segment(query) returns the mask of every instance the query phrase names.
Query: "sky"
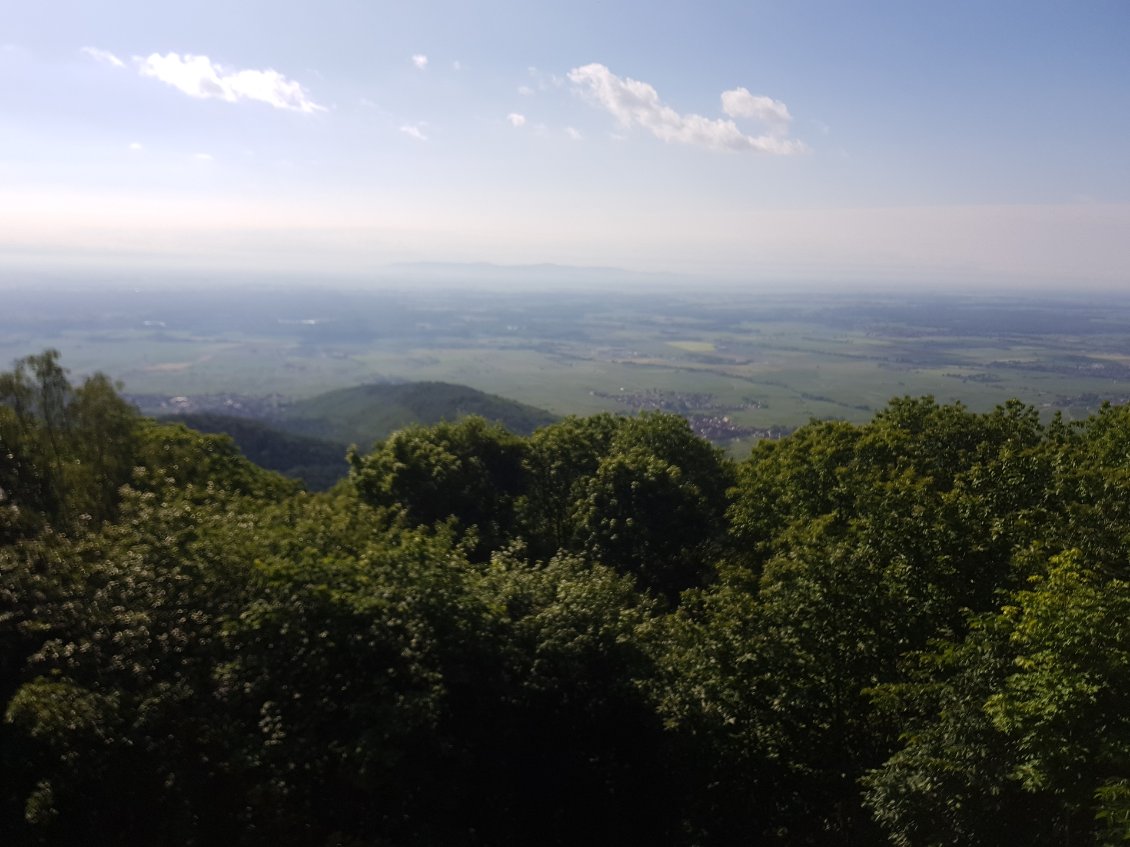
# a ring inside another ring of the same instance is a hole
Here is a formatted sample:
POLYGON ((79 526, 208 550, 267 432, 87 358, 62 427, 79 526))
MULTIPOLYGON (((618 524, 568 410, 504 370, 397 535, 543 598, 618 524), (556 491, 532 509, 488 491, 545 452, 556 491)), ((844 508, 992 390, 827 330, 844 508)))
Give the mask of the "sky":
POLYGON ((366 276, 394 263, 431 262, 604 266, 764 285, 793 284, 1130 289, 1130 1, 948 0, 733 2, 582 0, 554 4, 493 0, 396 3, 373 0, 195 0, 191 4, 123 0, 0 0, 0 274, 55 268, 193 269, 366 276))

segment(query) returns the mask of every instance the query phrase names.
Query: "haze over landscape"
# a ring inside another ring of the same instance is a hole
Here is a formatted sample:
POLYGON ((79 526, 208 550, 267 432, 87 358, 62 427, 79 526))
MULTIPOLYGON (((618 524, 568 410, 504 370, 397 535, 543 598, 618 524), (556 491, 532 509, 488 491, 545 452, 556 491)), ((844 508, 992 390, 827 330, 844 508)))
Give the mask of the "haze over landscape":
POLYGON ((914 847, 1130 844, 1130 1, 943 2, 501 2, 30 0, 0 13, 0 841, 13 847, 473 847, 660 845, 675 847, 914 847))
POLYGON ((1124 142, 1130 135, 1130 11, 1124 2, 785 3, 529 3, 203 2, 188 4, 60 2, 12 4, 0 35, 0 261, 6 286, 20 283, 19 271, 133 272, 155 280, 166 270, 289 272, 317 281, 331 275, 387 275, 388 264, 428 262, 605 266, 747 285, 808 283, 828 288, 1120 288, 1130 261, 1130 180, 1124 142))

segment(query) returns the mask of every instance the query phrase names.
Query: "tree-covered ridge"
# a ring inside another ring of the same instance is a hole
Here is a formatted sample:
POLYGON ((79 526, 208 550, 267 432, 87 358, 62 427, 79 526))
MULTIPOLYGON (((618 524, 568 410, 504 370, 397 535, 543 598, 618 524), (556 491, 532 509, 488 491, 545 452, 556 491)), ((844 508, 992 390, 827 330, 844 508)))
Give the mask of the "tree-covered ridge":
POLYGON ((414 425, 439 423, 474 416, 496 422, 515 433, 526 435, 558 419, 549 412, 465 386, 439 382, 406 383, 365 385, 330 391, 283 408, 267 422, 248 417, 206 412, 191 412, 162 416, 162 420, 179 422, 199 431, 230 436, 244 455, 259 466, 298 480, 311 490, 328 490, 349 472, 345 456, 348 443, 362 444, 366 449, 400 429, 414 425))
POLYGON ((205 412, 196 412, 166 416, 163 420, 182 424, 196 431, 230 436, 244 456, 259 466, 301 481, 309 490, 327 490, 346 475, 349 467, 345 459, 346 445, 313 437, 290 433, 255 419, 205 412))
POLYGON ((480 418, 404 429, 350 458, 350 478, 328 493, 313 494, 242 459, 229 440, 139 418, 101 376, 73 386, 51 352, 0 375, 0 699, 0 830, 12 844, 88 844, 92 836, 122 844, 464 845, 613 843, 726 844, 1110 844, 1130 839, 1130 409, 1108 407, 1082 424, 1043 423, 1034 409, 1010 402, 985 415, 927 398, 894 400, 866 426, 817 421, 734 464, 672 416, 566 418, 522 438, 480 418))
POLYGON ((367 449, 375 442, 404 427, 417 424, 428 425, 475 415, 496 422, 514 432, 525 435, 556 420, 555 416, 544 410, 466 386, 443 382, 423 381, 406 383, 379 383, 332 390, 298 402, 286 408, 277 425, 291 432, 347 443, 355 443, 367 449))

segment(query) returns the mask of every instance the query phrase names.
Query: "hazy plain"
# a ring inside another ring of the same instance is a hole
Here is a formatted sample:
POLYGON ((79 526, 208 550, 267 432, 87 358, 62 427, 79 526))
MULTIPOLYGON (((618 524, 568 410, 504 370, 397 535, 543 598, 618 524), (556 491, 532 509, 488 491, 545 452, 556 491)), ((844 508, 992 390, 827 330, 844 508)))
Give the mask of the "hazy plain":
POLYGON ((868 419, 893 396, 929 394, 982 411, 1013 397, 1069 419, 1083 417, 1103 402, 1130 399, 1130 297, 849 294, 723 291, 686 293, 669 286, 658 290, 542 290, 386 286, 376 290, 327 284, 298 287, 201 285, 177 287, 134 284, 8 288, 0 315, 0 359, 7 361, 54 346, 75 375, 101 370, 118 380, 146 411, 162 411, 172 397, 187 397, 200 408, 287 402, 335 388, 377 381, 444 380, 468 385, 563 414, 662 408, 688 415, 702 432, 737 451, 770 430, 790 429, 812 418, 868 419))

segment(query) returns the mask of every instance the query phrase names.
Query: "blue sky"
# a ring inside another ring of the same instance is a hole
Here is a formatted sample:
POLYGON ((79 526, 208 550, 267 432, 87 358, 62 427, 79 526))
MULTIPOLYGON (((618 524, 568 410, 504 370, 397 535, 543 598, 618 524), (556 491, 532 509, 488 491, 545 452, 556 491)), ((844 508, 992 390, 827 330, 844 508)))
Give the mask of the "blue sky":
POLYGON ((1061 2, 570 2, 217 2, 169 3, 55 0, 7 4, 0 33, 0 267, 160 267, 367 274, 387 263, 419 261, 606 265, 758 283, 1122 287, 1130 278, 1130 2, 1061 2))

